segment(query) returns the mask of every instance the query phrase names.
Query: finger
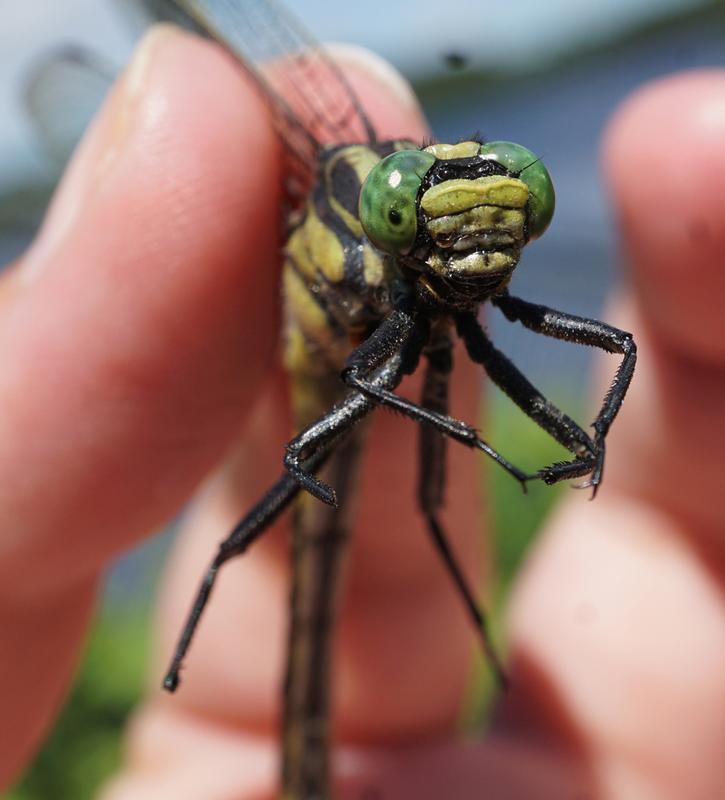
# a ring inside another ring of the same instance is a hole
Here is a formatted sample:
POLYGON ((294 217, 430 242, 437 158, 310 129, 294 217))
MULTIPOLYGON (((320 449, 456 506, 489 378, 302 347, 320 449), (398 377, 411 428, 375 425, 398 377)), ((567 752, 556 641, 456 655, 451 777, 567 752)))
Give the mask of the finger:
POLYGON ((725 331, 720 300, 725 294, 725 202, 720 187, 725 174, 725 156, 721 147, 725 130, 725 71, 713 70, 681 76, 660 82, 626 104, 613 123, 606 142, 605 157, 618 206, 628 261, 631 265, 635 292, 632 317, 642 341, 643 359, 621 423, 621 438, 629 444, 612 452, 608 469, 617 488, 644 497, 685 518, 690 533, 720 545, 725 513, 721 504, 710 502, 722 485, 725 420, 720 412, 725 402, 725 331), (677 157, 684 145, 693 156, 677 157))
POLYGON ((686 73, 657 82, 634 95, 618 112, 609 128, 604 145, 604 164, 617 206, 619 225, 638 300, 638 311, 643 314, 658 347, 666 347, 687 358, 719 366, 725 363, 722 316, 718 301, 725 289, 723 254, 725 198, 719 189, 725 173, 725 157, 721 149, 725 118, 723 94, 724 71, 715 69, 696 73, 686 73))
POLYGON ((184 62, 184 39, 164 29, 151 37, 126 75, 73 166, 37 243, 13 278, 22 288, 2 322, 5 456, 25 478, 3 483, 3 502, 20 529, 38 531, 34 537, 18 537, 19 558, 72 551, 102 524, 104 535, 76 568, 84 572, 168 515, 218 455, 239 417, 239 403, 249 406, 260 375, 267 371, 278 325, 274 223, 266 219, 278 200, 274 188, 276 147, 258 98, 246 85, 236 111, 226 107, 218 125, 209 126, 205 118, 223 105, 224 92, 240 87, 239 78, 218 54, 200 49, 201 69, 216 71, 169 89, 184 62), (73 512, 73 529, 60 545, 52 543, 58 520, 66 520, 73 512), (251 262, 241 258, 249 245, 257 250, 251 262), (31 501, 43 489, 43 507, 31 501))
POLYGON ((114 91, 70 169, 38 241, 11 276, 0 322, 0 405, 0 517, 7 522, 0 548, 4 652, 14 653, 0 665, 4 696, 1 751, 6 769, 14 768, 39 735, 69 676, 99 574, 111 556, 167 520, 224 449, 238 428, 270 363, 278 328, 277 293, 277 147, 263 103, 222 55, 193 39, 162 29, 150 37, 114 91))
MULTIPOLYGON (((460 798, 479 798, 483 787, 488 795, 498 798, 574 798, 587 796, 587 782, 582 774, 567 774, 565 760, 530 744, 506 740, 486 744, 434 739, 403 747, 390 744, 340 746, 336 752, 337 781, 334 796, 343 800, 378 797, 405 800, 439 800, 443 797, 460 798)), ((273 777, 277 766, 276 750, 270 743, 270 738, 229 726, 203 725, 197 717, 157 711, 153 714, 145 713, 135 720, 131 757, 140 764, 135 773, 128 773, 105 789, 101 800, 164 800, 170 798, 193 800, 201 796, 210 800, 271 800, 278 795, 273 777)))
POLYGON ((721 454, 725 439, 721 297, 725 288, 722 249, 725 238, 725 208, 718 186, 725 172, 725 71, 715 70, 666 78, 637 92, 617 114, 606 138, 605 161, 624 236, 625 255, 632 274, 632 293, 619 299, 611 321, 635 332, 641 356, 630 393, 608 440, 607 481, 595 504, 571 498, 553 521, 524 576, 512 612, 520 692, 510 711, 520 727, 536 727, 548 741, 560 741, 585 760, 599 797, 716 797, 721 787, 720 740, 725 721, 725 693, 717 666, 725 657, 725 620, 722 604, 724 510, 719 499, 725 473, 721 454))

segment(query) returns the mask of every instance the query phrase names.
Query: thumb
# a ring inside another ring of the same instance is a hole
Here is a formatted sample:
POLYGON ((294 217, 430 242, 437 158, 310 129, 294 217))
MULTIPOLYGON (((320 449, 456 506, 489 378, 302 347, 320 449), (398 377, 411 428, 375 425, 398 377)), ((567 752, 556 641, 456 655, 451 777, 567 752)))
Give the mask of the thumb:
POLYGON ((0 518, 5 522, 0 537, 0 652, 13 652, 13 659, 0 659, 3 717, 0 723, 0 780, 11 773, 38 739, 67 682, 91 604, 96 578, 110 557, 167 520, 220 455, 238 428, 270 363, 277 330, 276 145, 263 104, 219 50, 162 27, 150 35, 115 88, 74 159, 36 244, 4 279, 0 320, 0 518))

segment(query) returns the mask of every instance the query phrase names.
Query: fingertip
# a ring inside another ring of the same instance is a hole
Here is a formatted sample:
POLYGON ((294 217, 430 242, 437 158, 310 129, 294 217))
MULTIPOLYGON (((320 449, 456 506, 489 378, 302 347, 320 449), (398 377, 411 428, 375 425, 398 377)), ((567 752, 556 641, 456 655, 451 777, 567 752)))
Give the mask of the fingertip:
POLYGON ((725 193, 721 192, 725 176, 725 69, 711 69, 678 74, 650 83, 631 96, 615 115, 604 138, 603 163, 613 197, 640 307, 656 334, 668 340, 669 344, 700 359, 721 360, 725 354, 720 301, 725 295, 725 193))
POLYGON ((418 142, 430 135, 426 120, 413 89, 406 79, 388 62, 375 53, 360 46, 345 44, 335 44, 329 47, 329 51, 335 60, 344 68, 346 76, 359 96, 363 107, 370 116, 380 139, 408 138, 418 142))
POLYGON ((169 517, 229 445, 271 367, 279 329, 279 151, 263 98, 220 49, 197 38, 165 28, 146 39, 134 63, 111 94, 69 170, 40 241, 18 266, 10 312, 0 322, 4 459, 15 466, 4 487, 12 503, 5 511, 19 529, 37 533, 18 542, 18 561, 31 558, 32 547, 43 548, 48 574, 61 572, 52 554, 69 563, 68 575, 84 573, 169 517), (75 520, 66 539, 52 539, 58 519, 75 520), (88 546, 88 533, 105 532, 88 546))
POLYGON ((278 326, 258 313, 276 305, 277 293, 279 174, 278 146, 263 98, 219 48, 165 24, 152 29, 145 37, 81 143, 60 186, 39 236, 23 261, 21 272, 27 283, 51 273, 75 274, 67 289, 106 280, 135 293, 135 304, 124 313, 145 312, 147 302, 170 305, 173 300, 180 315, 187 317, 204 309, 205 302, 218 303, 236 298, 250 332, 278 326), (245 257, 253 247, 255 258, 245 257))

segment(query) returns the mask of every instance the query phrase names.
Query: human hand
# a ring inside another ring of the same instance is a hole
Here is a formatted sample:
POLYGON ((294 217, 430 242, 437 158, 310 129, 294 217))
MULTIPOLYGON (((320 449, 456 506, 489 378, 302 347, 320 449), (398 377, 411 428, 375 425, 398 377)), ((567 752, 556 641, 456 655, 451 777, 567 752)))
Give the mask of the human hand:
MULTIPOLYGON (((278 151, 263 103, 229 63, 206 44, 165 32, 145 47, 76 159, 39 242, 2 283, 0 326, 3 409, 1 517, 15 522, 0 551, 3 651, 15 654, 0 663, 5 713, 0 729, 4 776, 10 776, 38 740, 68 683, 101 572, 110 558, 167 519, 236 437, 244 444, 194 505, 162 591, 149 696, 132 726, 127 764, 105 798, 270 797, 275 781, 276 718, 286 622, 286 525, 278 526, 245 557, 226 566, 188 662, 181 691, 171 699, 156 688, 193 591, 215 544, 278 474, 288 427, 284 383, 273 356, 279 328, 277 253, 278 151)), ((718 178, 725 168, 720 146, 725 120, 722 73, 652 89, 623 112, 609 137, 608 160, 631 254, 635 289, 609 321, 636 332, 644 354, 630 394, 611 435, 605 485, 594 504, 572 496, 552 522, 517 588, 511 616, 513 691, 503 700, 500 721, 486 743, 459 743, 454 731, 475 639, 413 508, 415 429, 378 413, 365 468, 336 663, 337 732, 344 745, 339 772, 351 798, 373 787, 383 797, 481 797, 564 797, 576 790, 612 797, 717 797, 722 688, 718 667, 724 640, 718 584, 717 532, 725 527, 712 490, 721 485, 722 324, 715 300, 723 296, 722 243, 725 225, 718 178), (641 128, 675 105, 679 114, 654 136, 641 128), (673 144, 699 156, 687 165, 669 159, 673 144), (681 474, 663 470, 676 455, 686 462, 681 474), (684 214, 662 226, 661 218, 672 205, 684 214)), ((460 561, 474 562, 479 530, 475 456, 452 446, 447 521, 460 561)), ((357 88, 385 134, 422 136, 424 123, 389 78, 353 72, 357 88)), ((462 359, 453 389, 455 416, 475 420, 480 373, 462 359)))

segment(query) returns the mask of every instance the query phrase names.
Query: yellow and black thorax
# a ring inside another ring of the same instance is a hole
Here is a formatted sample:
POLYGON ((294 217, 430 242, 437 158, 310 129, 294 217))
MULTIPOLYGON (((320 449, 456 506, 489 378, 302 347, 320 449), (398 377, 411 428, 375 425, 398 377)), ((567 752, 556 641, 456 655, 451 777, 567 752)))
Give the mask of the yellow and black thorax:
POLYGON ((390 310, 389 288, 396 268, 394 260, 380 253, 371 243, 363 231, 357 210, 361 188, 371 169, 389 154, 416 146, 408 141, 400 140, 368 144, 341 145, 324 149, 320 155, 316 181, 303 207, 292 214, 287 242, 284 249, 283 287, 286 323, 285 363, 291 371, 320 375, 339 372, 349 351, 363 340, 390 310))

